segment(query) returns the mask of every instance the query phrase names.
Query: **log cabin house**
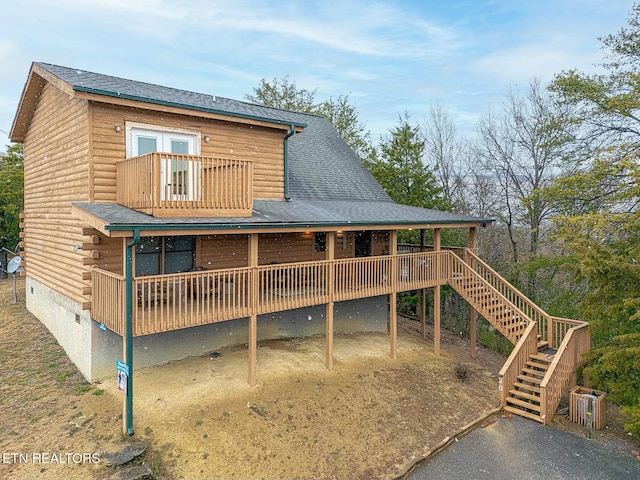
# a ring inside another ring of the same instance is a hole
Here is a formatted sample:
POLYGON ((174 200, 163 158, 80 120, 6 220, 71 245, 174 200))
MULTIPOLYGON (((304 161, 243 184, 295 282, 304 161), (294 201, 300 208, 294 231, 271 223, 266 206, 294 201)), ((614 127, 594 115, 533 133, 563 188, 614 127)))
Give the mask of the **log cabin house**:
POLYGON ((472 356, 475 351, 475 323, 478 312, 517 346, 500 374, 500 395, 505 406, 546 424, 566 387, 575 382, 575 371, 590 343, 584 323, 550 316, 503 279, 474 254, 477 231, 492 220, 395 204, 325 118, 43 63, 32 64, 11 131, 11 141, 24 143, 25 195, 22 242, 26 279, 26 307, 47 326, 89 382, 114 374, 126 339, 125 360, 139 367, 210 352, 228 344, 248 344, 248 382, 256 384, 257 341, 263 339, 326 334, 326 368, 333 368, 333 332, 374 331, 389 333, 391 357, 397 355, 396 292, 422 289, 434 289, 435 352, 440 349, 440 287, 448 283, 471 304, 472 356), (403 229, 431 230, 434 244, 399 253, 396 234, 403 229), (441 247, 441 230, 450 228, 468 228, 470 242, 465 250, 441 247))

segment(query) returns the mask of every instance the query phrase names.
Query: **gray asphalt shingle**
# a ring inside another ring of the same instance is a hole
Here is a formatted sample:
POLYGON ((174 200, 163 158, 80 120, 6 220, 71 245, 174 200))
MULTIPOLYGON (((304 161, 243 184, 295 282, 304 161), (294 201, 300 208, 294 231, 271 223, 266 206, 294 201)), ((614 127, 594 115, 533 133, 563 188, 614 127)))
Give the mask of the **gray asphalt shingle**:
POLYGON ((253 225, 259 226, 316 225, 360 225, 478 223, 486 223, 492 220, 451 213, 400 205, 393 202, 328 120, 316 115, 288 111, 210 95, 182 90, 44 63, 37 64, 72 86, 74 90, 159 104, 178 106, 198 112, 217 112, 235 116, 252 117, 279 123, 304 126, 304 132, 293 135, 289 140, 289 201, 265 200, 255 199, 252 218, 200 218, 166 219, 155 218, 115 204, 100 204, 78 203, 77 206, 113 225, 154 225, 158 227, 179 224, 196 226, 253 225))

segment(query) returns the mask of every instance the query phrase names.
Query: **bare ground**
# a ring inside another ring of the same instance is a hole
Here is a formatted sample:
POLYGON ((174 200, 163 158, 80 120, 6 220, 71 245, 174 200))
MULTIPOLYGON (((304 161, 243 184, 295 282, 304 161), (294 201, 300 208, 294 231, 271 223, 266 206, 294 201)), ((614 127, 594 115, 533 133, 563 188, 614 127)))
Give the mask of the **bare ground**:
MULTIPOLYGON (((261 342, 258 351, 258 386, 247 385, 247 347, 228 348, 206 356, 189 358, 162 366, 137 370, 134 377, 134 439, 148 444, 148 450, 134 463, 148 462, 155 478, 328 478, 349 479, 396 478, 428 450, 470 422, 492 410, 498 404, 496 375, 505 358, 481 348, 476 362, 470 359, 466 340, 444 333, 441 357, 434 356, 431 336, 422 340, 417 322, 401 318, 397 360, 390 359, 388 335, 360 334, 335 336, 335 368, 329 372, 324 366, 324 337, 261 342)), ((1 280, 0 285, 0 439, 0 478, 108 478, 123 468, 104 466, 103 456, 90 454, 117 450, 133 439, 122 435, 122 395, 116 390, 115 378, 98 385, 87 384, 46 329, 24 309, 24 303, 12 304, 12 280, 1 280)), ((608 437, 624 440, 624 433, 612 427, 608 437)), ((20 280, 20 299, 24 299, 24 283, 20 280)))

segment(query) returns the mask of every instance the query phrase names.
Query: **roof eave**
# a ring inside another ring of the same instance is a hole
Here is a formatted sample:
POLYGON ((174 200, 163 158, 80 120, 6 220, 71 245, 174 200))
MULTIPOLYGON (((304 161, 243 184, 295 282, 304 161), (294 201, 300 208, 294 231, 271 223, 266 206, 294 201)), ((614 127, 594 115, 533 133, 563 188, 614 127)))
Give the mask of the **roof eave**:
POLYGON ((413 228, 466 227, 478 226, 485 227, 495 221, 492 219, 475 219, 467 221, 455 220, 446 220, 434 222, 399 221, 386 222, 308 222, 251 223, 182 223, 160 224, 138 223, 127 224, 123 223, 106 225, 104 230, 115 231, 152 230, 156 231, 189 230, 253 230, 276 229, 307 229, 330 228, 336 229, 345 228, 357 229, 364 227, 383 227, 387 229, 396 228, 409 229, 413 228))
POLYGON ((280 119, 250 115, 218 109, 161 100, 152 98, 112 91, 99 89, 78 85, 73 85, 74 91, 91 94, 140 102, 195 111, 246 119, 249 120, 289 126, 293 125, 294 127, 303 129, 307 127, 306 123, 280 119))
POLYGON ((36 100, 46 81, 43 77, 37 74, 34 70, 33 64, 26 82, 24 86, 9 135, 9 139, 13 142, 24 142, 32 118, 35 111, 36 104, 36 100))

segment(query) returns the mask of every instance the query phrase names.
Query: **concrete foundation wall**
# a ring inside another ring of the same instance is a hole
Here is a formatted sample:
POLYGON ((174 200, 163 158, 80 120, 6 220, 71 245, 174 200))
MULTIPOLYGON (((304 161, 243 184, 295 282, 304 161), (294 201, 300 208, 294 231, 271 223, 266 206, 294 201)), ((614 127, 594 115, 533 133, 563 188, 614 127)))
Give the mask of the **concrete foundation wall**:
MULTIPOLYGON (((116 375, 115 361, 123 358, 123 338, 108 330, 101 330, 97 322, 91 320, 89 312, 81 310, 79 305, 36 281, 27 277, 27 308, 46 325, 87 380, 92 382, 116 375), (75 322, 78 313, 80 323, 75 322)), ((245 344, 248 340, 248 319, 244 318, 196 327, 134 338, 134 367, 138 368, 162 364, 190 356, 202 355, 226 346, 245 344)), ((325 335, 326 306, 322 305, 258 316, 258 340, 325 335)), ((335 303, 334 308, 334 333, 347 333, 367 331, 384 333, 388 331, 388 305, 386 295, 371 298, 335 303)))
POLYGON ((64 349, 70 359, 78 368, 87 380, 91 380, 91 363, 90 348, 94 322, 90 316, 90 312, 82 309, 80 304, 57 292, 37 281, 27 276, 25 288, 26 294, 26 308, 45 325, 64 349))

